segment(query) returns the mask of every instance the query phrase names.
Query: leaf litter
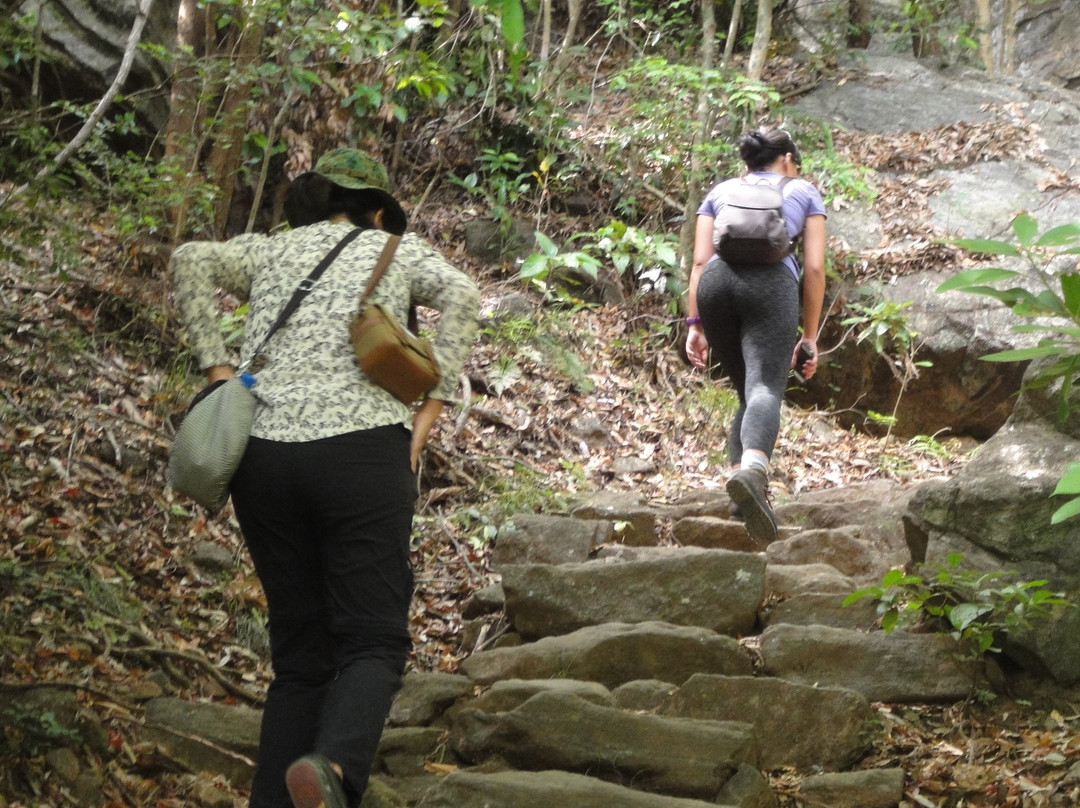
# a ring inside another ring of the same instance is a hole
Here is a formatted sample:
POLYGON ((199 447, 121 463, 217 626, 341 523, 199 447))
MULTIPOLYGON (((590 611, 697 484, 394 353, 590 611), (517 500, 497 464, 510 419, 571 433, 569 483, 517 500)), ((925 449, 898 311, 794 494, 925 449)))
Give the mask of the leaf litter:
MULTIPOLYGON (((108 752, 86 752, 103 776, 101 789, 107 806, 212 804, 217 797, 241 804, 244 794, 221 779, 209 784, 138 742, 142 703, 158 694, 258 705, 269 679, 264 599, 230 509, 213 520, 162 484, 173 420, 196 389, 169 305, 159 250, 129 251, 106 226, 81 228, 78 271, 57 275, 57 247, 48 240, 0 263, 0 587, 0 700, 34 685, 74 691, 81 709, 97 714, 108 731, 108 752)), ((504 517, 523 510, 558 512, 593 490, 634 490, 655 504, 721 485, 730 393, 682 360, 679 321, 648 295, 622 307, 530 308, 525 314, 540 336, 508 343, 494 337, 498 322, 490 320, 465 370, 468 407, 440 420, 425 456, 412 553, 417 585, 411 616, 414 670, 453 672, 464 657, 462 603, 495 579, 490 569, 491 537, 504 517), (658 325, 644 339, 632 322, 658 325), (618 471, 623 460, 635 460, 632 473, 618 471)), ((1080 693, 1032 685, 1022 698, 1003 693, 990 702, 953 705, 878 705, 882 731, 862 767, 902 767, 906 774, 904 807, 1065 806, 1080 803, 1080 693)), ((828 413, 785 406, 775 460, 777 478, 791 494, 884 478, 910 483, 955 474, 965 463, 969 446, 944 439, 934 449, 837 427, 828 413)), ((44 760, 9 729, 0 757, 8 775, 1 789, 46 807, 71 804, 44 760)), ((933 150, 941 162, 966 154, 948 131, 924 137, 837 138, 837 146, 874 163, 874 155, 893 154, 882 168, 912 171, 911 156, 933 150)), ((886 182, 887 233, 898 239, 914 233, 931 189, 917 180, 886 182)), ((890 272, 952 259, 923 235, 921 245, 890 272)), ((1020 158, 1025 136, 997 130, 979 135, 982 152, 994 145, 1020 158)), ((798 773, 771 771, 771 783, 785 805, 797 805, 798 773)), ((506 627, 492 621, 478 638, 489 641, 506 627)))

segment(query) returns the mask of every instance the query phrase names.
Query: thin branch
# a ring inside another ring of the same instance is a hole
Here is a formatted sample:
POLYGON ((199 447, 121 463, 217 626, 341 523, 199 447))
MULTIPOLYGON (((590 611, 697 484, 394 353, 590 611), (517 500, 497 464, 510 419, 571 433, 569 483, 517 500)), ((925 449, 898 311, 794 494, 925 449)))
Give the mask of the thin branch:
MULTIPOLYGON (((56 172, 72 154, 82 147, 113 101, 129 75, 141 37, 153 0, 139 0, 136 9, 136 16, 126 44, 122 60, 117 74, 108 90, 71 142, 59 153, 52 165, 42 168, 35 177, 34 182, 39 181, 56 172)), ((24 185, 14 193, 19 193, 28 186, 24 185)))

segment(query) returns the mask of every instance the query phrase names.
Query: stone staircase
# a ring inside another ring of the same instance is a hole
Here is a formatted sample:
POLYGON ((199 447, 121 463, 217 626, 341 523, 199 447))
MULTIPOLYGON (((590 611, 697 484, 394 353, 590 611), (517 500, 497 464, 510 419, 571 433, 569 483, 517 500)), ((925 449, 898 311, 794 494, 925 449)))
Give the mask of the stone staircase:
POLYGON ((702 491, 674 505, 650 506, 630 494, 602 495, 565 516, 520 515, 501 528, 493 560, 502 585, 478 593, 465 608, 464 644, 473 651, 456 674, 416 673, 408 675, 390 716, 366 807, 403 803, 421 808, 600 808, 688 808, 707 805, 758 808, 779 805, 775 774, 783 773, 785 804, 859 808, 897 806, 904 796, 904 770, 858 768, 875 737, 886 730, 890 712, 878 704, 958 700, 971 693, 976 669, 959 661, 955 642, 941 635, 880 632, 869 598, 843 607, 844 598, 908 559, 901 517, 908 501, 905 488, 884 482, 804 495, 777 508, 782 535, 763 551, 753 545, 740 522, 729 519, 727 494, 702 491))

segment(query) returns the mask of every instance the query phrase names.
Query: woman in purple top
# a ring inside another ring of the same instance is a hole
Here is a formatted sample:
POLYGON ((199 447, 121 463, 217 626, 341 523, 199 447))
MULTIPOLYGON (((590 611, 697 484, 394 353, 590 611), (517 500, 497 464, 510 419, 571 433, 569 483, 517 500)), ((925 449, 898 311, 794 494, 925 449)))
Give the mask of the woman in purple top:
POLYGON ((740 405, 730 431, 729 454, 734 470, 726 485, 735 512, 743 514, 749 534, 757 541, 765 545, 777 537, 776 521, 767 497, 770 458, 779 432, 780 408, 790 369, 795 368, 801 349, 810 356, 800 371, 807 379, 815 374, 818 362, 816 341, 824 296, 825 236, 825 207, 819 191, 809 182, 801 178, 801 156, 789 133, 781 129, 763 129, 744 134, 736 144, 748 170, 743 177, 726 180, 712 188, 697 212, 693 265, 689 288, 686 354, 695 367, 707 367, 710 352, 736 388, 740 405), (714 253, 714 222, 734 183, 749 182, 779 185, 784 177, 791 178, 782 187, 784 215, 791 238, 802 240, 802 330, 800 336, 800 265, 793 253, 779 262, 731 266, 714 253))

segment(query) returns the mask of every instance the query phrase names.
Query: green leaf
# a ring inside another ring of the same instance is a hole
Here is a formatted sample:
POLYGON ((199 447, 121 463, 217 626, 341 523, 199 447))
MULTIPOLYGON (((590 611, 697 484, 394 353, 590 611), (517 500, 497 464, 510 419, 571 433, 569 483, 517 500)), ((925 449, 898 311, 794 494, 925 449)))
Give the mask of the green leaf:
POLYGON ((1022 245, 1030 245, 1034 240, 1038 230, 1037 222, 1028 213, 1021 213, 1014 218, 1012 223, 1013 229, 1018 241, 1022 245))
POLYGON ((1037 299, 1032 293, 1019 287, 1011 287, 1007 289, 999 289, 989 286, 971 286, 960 290, 965 293, 985 296, 996 300, 1011 308, 1018 306, 1024 306, 1031 307, 1037 304, 1037 299))
POLYGON ((880 593, 871 588, 859 590, 848 595, 841 604, 844 608, 868 596, 877 597, 880 593))
POLYGON ((539 254, 532 254, 523 261, 519 271, 519 277, 524 280, 531 280, 546 277, 549 271, 549 262, 546 256, 539 254))
POLYGON ((883 629, 887 634, 896 628, 898 621, 898 612, 894 609, 889 609, 882 617, 881 624, 883 629))
POLYGON ((881 584, 882 588, 885 589, 903 584, 909 581, 904 571, 898 568, 896 569, 891 569, 883 576, 881 584))
POLYGON ((1047 333, 1080 340, 1080 326, 1074 327, 1058 327, 1054 325, 1026 324, 1019 324, 1011 327, 1014 332, 1021 333, 1047 333))
POLYGON ((949 619, 952 625, 956 628, 962 630, 968 627, 976 620, 983 615, 988 613, 992 610, 990 606, 970 603, 963 603, 955 606, 949 611, 949 619))
POLYGON ((1054 525, 1058 525, 1070 519, 1080 513, 1080 496, 1075 499, 1071 499, 1060 508, 1058 508, 1050 518, 1050 524, 1054 525))
POLYGON ((524 12, 521 0, 503 0, 501 14, 503 34, 506 42, 511 49, 523 44, 525 31, 524 12))
POLYGON ((987 239, 951 239, 944 242, 952 244, 973 253, 1013 256, 1018 256, 1020 252, 1016 246, 1007 242, 987 239))
POLYGON ((558 252, 558 247, 551 239, 542 233, 536 231, 535 236, 538 245, 542 253, 547 256, 555 256, 558 252))
POLYGON ((1061 353, 1061 346, 1048 344, 1021 349, 1010 350, 988 354, 980 357, 983 361, 996 362, 1008 362, 1025 361, 1046 356, 1053 356, 1061 353))
POLYGON ((1074 272, 1070 272, 1061 275, 1060 279, 1063 299, 1065 308, 1068 312, 1071 318, 1076 321, 1080 321, 1080 273, 1074 272))
POLYGON ((1073 463, 1069 467, 1065 474, 1058 483, 1053 492, 1054 495, 1069 494, 1080 494, 1080 463, 1073 463))
POLYGON ((1073 499, 1054 512, 1050 519, 1051 525, 1056 525, 1080 514, 1080 496, 1073 499))
POLYGON ((956 290, 966 291, 966 287, 978 285, 984 285, 1018 277, 1019 273, 1015 271, 1002 268, 988 268, 984 269, 976 269, 963 271, 951 277, 938 286, 936 290, 939 293, 956 290))
POLYGON ((1045 247, 1051 247, 1062 246, 1071 243, 1080 239, 1080 222, 1063 225, 1053 228, 1041 236, 1036 243, 1036 246, 1045 247))

